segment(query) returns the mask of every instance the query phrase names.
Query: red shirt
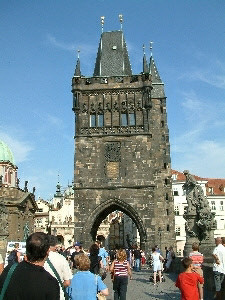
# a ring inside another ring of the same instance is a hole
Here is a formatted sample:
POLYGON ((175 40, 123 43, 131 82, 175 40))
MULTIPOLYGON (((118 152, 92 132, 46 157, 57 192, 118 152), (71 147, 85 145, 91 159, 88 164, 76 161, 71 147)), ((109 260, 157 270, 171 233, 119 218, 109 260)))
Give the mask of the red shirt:
POLYGON ((197 284, 198 282, 202 284, 204 281, 203 276, 202 278, 199 274, 192 272, 194 273, 188 273, 184 272, 180 274, 179 275, 175 284, 181 291, 181 299, 184 300, 199 300, 199 294, 197 284))

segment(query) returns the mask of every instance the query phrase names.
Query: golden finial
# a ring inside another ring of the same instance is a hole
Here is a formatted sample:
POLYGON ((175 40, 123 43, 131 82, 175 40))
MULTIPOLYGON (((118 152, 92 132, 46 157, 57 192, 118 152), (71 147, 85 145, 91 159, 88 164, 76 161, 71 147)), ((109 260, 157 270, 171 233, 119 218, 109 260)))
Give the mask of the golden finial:
POLYGON ((101 16, 101 21, 102 33, 103 33, 104 22, 105 16, 101 16))
POLYGON ((123 21, 123 15, 121 14, 119 14, 119 20, 121 25, 121 29, 122 31, 123 21))

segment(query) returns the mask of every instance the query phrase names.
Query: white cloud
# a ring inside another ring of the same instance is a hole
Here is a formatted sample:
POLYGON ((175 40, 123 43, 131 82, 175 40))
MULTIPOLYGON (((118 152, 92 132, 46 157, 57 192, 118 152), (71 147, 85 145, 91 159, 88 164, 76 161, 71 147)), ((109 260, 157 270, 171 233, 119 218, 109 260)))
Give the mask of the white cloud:
POLYGON ((47 40, 49 43, 57 48, 59 48, 63 50, 70 51, 75 51, 76 49, 76 45, 73 43, 67 43, 59 41, 53 36, 51 34, 47 34, 47 40))
POLYGON ((31 151, 34 151, 33 146, 31 146, 29 142, 23 140, 18 138, 16 133, 9 134, 5 132, 10 131, 0 127, 0 139, 7 144, 13 153, 14 155, 15 160, 15 164, 16 164, 29 160, 31 151))
POLYGON ((189 79, 197 81, 201 81, 215 87, 225 89, 225 74, 216 74, 210 70, 196 70, 192 72, 188 72, 190 73, 186 74, 186 77, 189 77, 189 79))

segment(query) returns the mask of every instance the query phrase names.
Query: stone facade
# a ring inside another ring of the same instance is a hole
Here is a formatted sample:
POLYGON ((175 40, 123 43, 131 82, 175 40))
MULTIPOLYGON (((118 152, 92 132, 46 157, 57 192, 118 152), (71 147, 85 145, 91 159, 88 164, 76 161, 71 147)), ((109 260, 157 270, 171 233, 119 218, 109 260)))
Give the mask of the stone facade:
POLYGON ((2 186, 0 189, 0 225, 2 229, 0 235, 0 252, 5 256, 7 242, 12 241, 22 241, 26 239, 27 235, 34 231, 34 218, 37 207, 34 194, 25 191, 17 188, 8 187, 2 186))
POLYGON ((75 228, 75 237, 87 246, 95 239, 99 225, 109 214, 116 210, 122 211, 133 220, 139 230, 141 247, 148 248, 162 240, 162 247, 175 244, 174 225, 174 216, 170 162, 170 151, 166 109, 166 98, 164 94, 163 84, 159 78, 153 58, 151 57, 148 72, 137 75, 131 75, 128 66, 129 57, 124 58, 126 64, 121 75, 121 57, 112 59, 116 69, 118 61, 120 76, 114 69, 113 76, 108 75, 106 66, 108 61, 101 61, 106 57, 111 58, 122 45, 119 32, 102 33, 96 64, 94 77, 83 77, 78 69, 80 62, 78 58, 75 74, 72 80, 73 106, 76 120, 75 131, 75 165, 74 170, 75 210, 74 214, 75 228), (104 50, 105 44, 113 46, 104 50))

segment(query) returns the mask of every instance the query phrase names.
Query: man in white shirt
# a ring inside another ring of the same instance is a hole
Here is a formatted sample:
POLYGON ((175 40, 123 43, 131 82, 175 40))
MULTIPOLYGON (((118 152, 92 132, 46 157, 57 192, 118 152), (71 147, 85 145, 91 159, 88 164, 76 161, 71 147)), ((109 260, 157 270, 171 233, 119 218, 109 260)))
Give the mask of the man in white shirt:
POLYGON ((216 247, 214 249, 212 256, 214 257, 215 261, 215 262, 213 265, 214 278, 215 282, 216 292, 216 299, 221 300, 222 300, 221 295, 221 286, 224 279, 225 271, 225 248, 222 244, 222 239, 219 237, 218 236, 215 240, 216 247))
MULTIPOLYGON (((57 240, 55 236, 50 235, 49 237, 50 241, 50 250, 48 258, 53 265, 57 272, 62 282, 64 287, 68 287, 73 276, 68 262, 64 256, 60 254, 56 251, 57 240)), ((44 265, 45 270, 49 272, 50 274, 56 278, 57 278, 54 272, 48 262, 46 261, 44 265)), ((60 284, 59 283, 60 289, 60 300, 65 300, 64 293, 64 292, 60 284)))
POLYGON ((1 274, 2 273, 4 268, 4 264, 3 259, 1 253, 0 256, 0 276, 1 274))

